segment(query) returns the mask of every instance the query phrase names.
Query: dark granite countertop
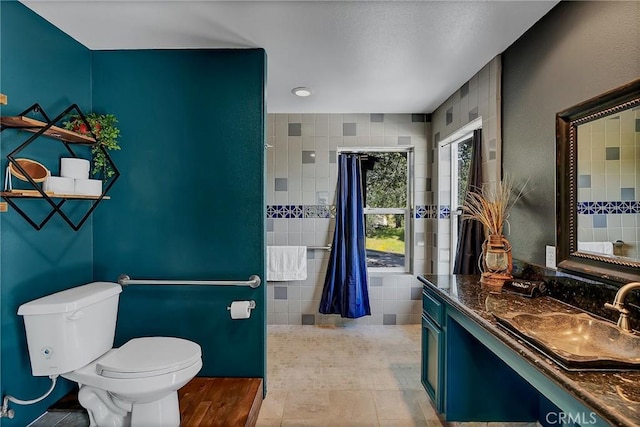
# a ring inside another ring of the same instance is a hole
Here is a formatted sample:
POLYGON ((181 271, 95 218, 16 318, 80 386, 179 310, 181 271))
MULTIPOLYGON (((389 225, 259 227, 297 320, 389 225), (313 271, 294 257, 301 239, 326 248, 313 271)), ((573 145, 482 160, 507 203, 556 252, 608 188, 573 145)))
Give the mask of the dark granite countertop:
POLYGON ((505 292, 491 292, 480 285, 478 276, 446 275, 439 276, 426 275, 417 277, 428 287, 438 292, 441 297, 451 305, 467 316, 519 354, 542 373, 581 401, 613 426, 640 427, 640 371, 602 372, 592 371, 572 372, 566 371, 542 353, 498 326, 493 314, 515 312, 537 314, 553 312, 579 313, 581 310, 548 296, 529 298, 505 292))

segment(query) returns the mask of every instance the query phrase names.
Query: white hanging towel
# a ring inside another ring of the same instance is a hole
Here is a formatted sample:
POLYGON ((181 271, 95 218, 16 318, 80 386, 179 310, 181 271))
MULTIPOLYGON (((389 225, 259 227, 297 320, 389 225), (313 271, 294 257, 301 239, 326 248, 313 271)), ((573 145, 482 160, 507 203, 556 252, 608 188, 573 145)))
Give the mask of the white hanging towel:
POLYGON ((609 255, 613 255, 613 242, 578 242, 578 251, 582 251, 600 254, 609 255))
POLYGON ((306 246, 267 246, 267 281, 281 281, 304 280, 307 278, 307 250, 306 246))

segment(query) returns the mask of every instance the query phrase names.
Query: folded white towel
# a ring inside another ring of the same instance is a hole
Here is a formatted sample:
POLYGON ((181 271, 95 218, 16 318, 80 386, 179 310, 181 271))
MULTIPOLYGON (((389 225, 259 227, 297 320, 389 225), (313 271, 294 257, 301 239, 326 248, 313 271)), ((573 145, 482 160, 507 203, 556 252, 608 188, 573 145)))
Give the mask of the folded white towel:
POLYGON ((582 251, 600 254, 609 255, 613 255, 613 242, 578 242, 578 251, 582 251))
POLYGON ((267 281, 280 281, 303 280, 307 279, 307 250, 306 246, 267 246, 267 281))

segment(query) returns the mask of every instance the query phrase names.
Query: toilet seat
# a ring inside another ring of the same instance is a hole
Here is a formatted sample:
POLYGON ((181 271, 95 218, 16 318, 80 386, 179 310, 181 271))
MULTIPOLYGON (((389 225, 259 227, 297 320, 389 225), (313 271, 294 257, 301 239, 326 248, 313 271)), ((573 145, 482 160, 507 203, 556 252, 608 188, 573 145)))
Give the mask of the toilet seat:
POLYGON ((102 377, 121 379, 132 379, 156 376, 181 370, 198 362, 201 358, 201 349, 199 345, 193 342, 179 338, 169 337, 145 337, 132 339, 119 348, 112 351, 99 360, 96 366, 96 373, 102 377))

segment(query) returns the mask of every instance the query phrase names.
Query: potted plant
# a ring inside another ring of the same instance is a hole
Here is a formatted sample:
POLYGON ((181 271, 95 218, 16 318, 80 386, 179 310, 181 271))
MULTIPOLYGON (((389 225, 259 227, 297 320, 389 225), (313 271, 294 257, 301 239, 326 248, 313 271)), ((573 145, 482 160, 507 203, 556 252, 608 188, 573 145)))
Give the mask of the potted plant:
POLYGON ((102 179, 106 180, 116 173, 101 147, 107 150, 120 150, 118 139, 120 132, 116 125, 118 121, 114 115, 110 114, 104 114, 90 113, 85 116, 86 122, 78 115, 71 116, 69 120, 64 123, 65 128, 84 135, 91 136, 91 130, 98 143, 92 146, 93 167, 92 174, 95 175, 102 171, 102 179), (90 127, 90 131, 87 123, 90 127))
POLYGON ((462 207, 463 211, 463 218, 478 221, 484 225, 486 238, 482 246, 481 260, 479 260, 479 265, 482 272, 481 283, 492 287, 501 288, 505 280, 511 279, 512 261, 511 246, 503 234, 503 227, 509 215, 509 211, 518 200, 524 196, 524 190, 526 183, 518 190, 511 179, 507 178, 494 184, 486 184, 478 191, 470 191, 462 207))

